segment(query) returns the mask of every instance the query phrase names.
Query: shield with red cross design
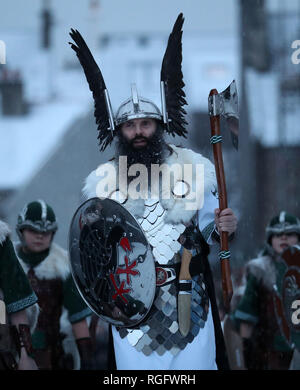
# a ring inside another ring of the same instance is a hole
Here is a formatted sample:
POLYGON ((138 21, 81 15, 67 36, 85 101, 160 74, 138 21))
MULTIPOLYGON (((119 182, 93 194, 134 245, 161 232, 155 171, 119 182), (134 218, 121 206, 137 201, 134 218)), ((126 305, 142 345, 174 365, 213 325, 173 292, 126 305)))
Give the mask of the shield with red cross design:
POLYGON ((117 326, 133 327, 143 320, 148 313, 153 303, 156 289, 156 279, 155 264, 151 248, 138 222, 119 202, 109 199, 92 198, 82 204, 75 213, 71 223, 69 237, 69 247, 71 270, 76 285, 81 295, 89 307, 103 320, 117 326))

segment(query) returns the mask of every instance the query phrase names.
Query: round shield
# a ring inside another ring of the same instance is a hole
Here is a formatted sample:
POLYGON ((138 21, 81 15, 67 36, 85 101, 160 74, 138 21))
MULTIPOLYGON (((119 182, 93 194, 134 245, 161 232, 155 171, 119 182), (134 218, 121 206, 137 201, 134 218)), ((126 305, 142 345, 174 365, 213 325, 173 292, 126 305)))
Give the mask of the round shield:
POLYGON ((285 250, 281 256, 286 266, 286 269, 282 279, 275 288, 274 300, 276 317, 282 334, 289 345, 293 348, 295 347, 300 350, 300 246, 292 246, 285 250))
POLYGON ((117 326, 133 327, 144 319, 151 307, 154 299, 156 288, 156 280, 155 263, 150 246, 139 224, 131 214, 119 202, 109 199, 92 198, 82 204, 75 213, 71 223, 69 237, 69 249, 72 274, 78 289, 88 306, 103 320, 117 326))

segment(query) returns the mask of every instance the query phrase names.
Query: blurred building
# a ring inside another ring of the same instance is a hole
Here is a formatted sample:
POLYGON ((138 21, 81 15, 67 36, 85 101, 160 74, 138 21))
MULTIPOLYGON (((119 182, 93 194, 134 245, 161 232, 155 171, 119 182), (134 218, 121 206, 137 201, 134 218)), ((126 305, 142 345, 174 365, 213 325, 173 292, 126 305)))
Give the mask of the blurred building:
POLYGON ((284 210, 300 217, 300 206, 299 202, 300 188, 299 176, 300 156, 300 65, 293 63, 292 58, 293 52, 292 43, 300 37, 300 0, 281 2, 274 0, 245 1, 241 0, 240 4, 241 26, 240 30, 242 54, 242 89, 243 93, 241 108, 241 145, 242 149, 241 160, 242 169, 241 184, 243 201, 242 206, 242 217, 239 236, 242 254, 247 258, 256 254, 258 246, 263 244, 265 228, 271 217, 284 210))
MULTIPOLYGON (((183 69, 188 106, 187 115, 189 135, 188 139, 169 139, 176 144, 183 144, 212 158, 207 101, 210 90, 215 88, 222 92, 234 78, 240 86, 240 56, 238 26, 238 4, 236 0, 188 0, 153 0, 149 2, 138 0, 63 0, 11 0, 0 7, 0 40, 5 41, 7 49, 7 64, 0 66, 0 82, 9 83, 9 94, 0 88, 0 207, 0 217, 8 221, 13 231, 13 239, 17 238, 14 231, 17 215, 26 203, 35 199, 43 199, 53 207, 57 216, 59 228, 54 240, 67 249, 69 227, 73 215, 80 202, 84 178, 101 163, 109 159, 113 153, 112 148, 100 154, 97 143, 97 130, 93 115, 93 100, 78 60, 68 44, 70 28, 76 28, 82 33, 102 70, 114 110, 130 95, 130 82, 136 82, 140 95, 151 99, 160 107, 160 67, 171 29, 179 13, 183 12, 185 19, 183 38, 183 69)), ((224 143, 224 159, 228 180, 230 206, 238 211, 240 207, 238 171, 239 163, 238 154, 230 147, 229 134, 224 143)), ((100 368, 105 362, 105 327, 101 322, 98 331, 98 362, 100 368)))
POLYGON ((156 0, 151 3, 141 2, 137 0, 123 1, 92 0, 81 2, 50 0, 32 2, 31 9, 18 0, 7 3, 6 16, 0 15, 0 37, 7 41, 7 66, 20 68, 24 83, 24 97, 30 107, 25 117, 0 117, 0 136, 6 147, 6 164, 0 168, 0 191, 10 193, 0 205, 0 212, 13 226, 18 212, 26 202, 36 198, 43 198, 55 208, 59 223, 57 241, 66 247, 69 225, 73 214, 80 202, 80 193, 84 179, 91 170, 112 155, 112 149, 100 154, 97 145, 97 132, 92 110, 93 102, 84 75, 76 57, 68 44, 70 27, 77 28, 85 38, 102 70, 114 110, 130 95, 130 82, 136 82, 140 95, 150 98, 160 106, 160 95, 159 84, 161 63, 171 29, 179 13, 183 11, 185 18, 183 41, 183 68, 188 106, 189 137, 187 141, 175 139, 170 141, 191 146, 205 154, 210 153, 207 100, 210 89, 215 88, 223 91, 234 78, 239 80, 239 64, 237 26, 237 10, 235 0, 225 3, 219 0, 212 5, 209 1, 190 1, 185 4, 178 0, 161 2, 156 0), (18 13, 14 18, 12 9, 17 7, 23 16, 18 13), (28 48, 28 55, 20 50, 24 47, 28 48))

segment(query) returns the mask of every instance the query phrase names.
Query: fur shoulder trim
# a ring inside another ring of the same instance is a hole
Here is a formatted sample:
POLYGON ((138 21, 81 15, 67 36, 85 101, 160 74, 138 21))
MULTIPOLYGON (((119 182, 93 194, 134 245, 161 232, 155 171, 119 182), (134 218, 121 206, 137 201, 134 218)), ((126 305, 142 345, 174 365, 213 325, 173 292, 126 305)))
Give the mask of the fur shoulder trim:
MULTIPOLYGON (((211 161, 200 154, 186 148, 182 148, 171 144, 170 146, 174 152, 171 156, 167 158, 165 163, 169 165, 177 164, 184 165, 184 164, 201 165, 204 167, 204 186, 205 190, 209 190, 212 186, 216 186, 216 178, 214 166, 211 161)), ((101 195, 97 189, 98 184, 104 176, 103 174, 106 173, 108 177, 106 177, 106 182, 111 190, 115 190, 117 186, 116 179, 113 175, 109 175, 114 169, 117 173, 117 167, 114 160, 103 164, 100 164, 97 169, 93 170, 85 179, 84 186, 82 191, 85 199, 96 197, 101 195)))
MULTIPOLYGON (((44 279, 48 280, 58 278, 66 280, 70 273, 69 261, 68 256, 68 252, 53 242, 48 256, 37 266, 34 269, 36 276, 40 279, 44 279)), ((19 257, 19 260, 25 272, 27 273, 29 269, 28 265, 21 259, 19 257)))
POLYGON ((82 190, 84 199, 86 200, 95 197, 107 197, 107 193, 114 192, 118 186, 117 179, 117 167, 114 161, 110 161, 99 165, 95 170, 91 172, 85 180, 83 189, 82 190), (104 188, 100 185, 103 178, 105 178, 106 187, 104 188))
POLYGON ((273 262, 272 258, 268 256, 262 256, 255 259, 252 259, 246 266, 246 273, 249 274, 249 273, 256 277, 256 279, 260 282, 262 282, 264 286, 270 289, 272 289, 273 286, 276 281, 276 271, 273 262))
POLYGON ((99 178, 96 173, 97 169, 93 171, 92 171, 85 180, 84 182, 84 186, 82 190, 83 195, 85 200, 92 198, 97 196, 96 191, 97 185, 99 181, 99 178))
POLYGON ((0 244, 2 244, 10 233, 11 233, 11 231, 8 225, 4 222, 0 220, 0 244))
POLYGON ((174 170, 174 176, 175 187, 177 182, 184 181, 188 186, 190 190, 189 195, 185 197, 172 196, 167 199, 162 198, 162 205, 168 212, 166 218, 166 223, 181 223, 186 224, 193 218, 196 212, 204 206, 203 202, 205 194, 214 190, 217 186, 214 166, 211 161, 200 154, 186 148, 178 147, 174 145, 169 145, 173 150, 173 154, 165 162, 170 166, 176 167, 176 164, 181 167, 178 171, 174 170), (187 170, 190 174, 186 174, 184 168, 182 170, 182 167, 192 167, 191 171, 187 170))
MULTIPOLYGON (((214 166, 210 160, 195 152, 189 149, 178 147, 174 145, 168 145, 172 148, 173 152, 161 166, 162 172, 169 175, 172 181, 174 188, 167 188, 168 195, 164 196, 163 190, 160 194, 161 204, 166 211, 166 223, 188 223, 203 205, 204 194, 215 189, 217 185, 214 166), (178 183, 184 181, 189 189, 189 196, 178 196, 173 193, 177 182, 178 183), (169 172, 166 171, 170 168, 169 172)), ((117 166, 115 161, 110 161, 99 166, 96 170, 92 171, 86 179, 83 191, 84 198, 87 199, 95 197, 112 197, 118 187, 117 166)), ((140 198, 130 197, 130 189, 128 197, 127 193, 120 196, 128 199, 124 205, 136 218, 143 216, 144 208, 144 200, 140 198)))
POLYGON ((204 185, 205 191, 210 190, 212 186, 216 186, 217 184, 214 164, 207 158, 202 155, 202 154, 194 152, 193 150, 176 146, 171 144, 170 146, 174 152, 167 160, 167 164, 175 164, 177 163, 182 164, 203 165, 204 171, 204 185))

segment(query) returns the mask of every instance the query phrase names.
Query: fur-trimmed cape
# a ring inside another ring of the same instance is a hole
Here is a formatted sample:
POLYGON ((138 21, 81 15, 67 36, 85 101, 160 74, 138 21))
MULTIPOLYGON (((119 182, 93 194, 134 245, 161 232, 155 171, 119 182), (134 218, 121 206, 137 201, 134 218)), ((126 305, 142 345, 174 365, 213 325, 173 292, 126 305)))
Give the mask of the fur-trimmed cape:
MULTIPOLYGON (((25 310, 27 314, 27 317, 29 321, 29 324, 31 332, 33 332, 36 326, 39 312, 39 308, 37 303, 35 303, 35 304, 26 308, 25 310)), ((2 244, 10 234, 11 230, 7 223, 4 222, 0 220, 0 244, 2 244)), ((3 297, 3 292, 0 288, 0 298, 2 301, 3 297)))
MULTIPOLYGON (((160 193, 161 205, 167 211, 166 220, 167 223, 188 223, 195 214, 197 210, 201 208, 201 203, 203 199, 200 195, 216 188, 216 179, 214 166, 210 160, 195 152, 189 149, 178 147, 174 145, 168 145, 172 148, 173 152, 165 161, 162 165, 163 172, 165 172, 163 166, 174 167, 175 169, 171 171, 171 181, 173 178, 174 187, 170 190, 173 190, 177 182, 184 180, 195 195, 195 198, 172 196, 168 199, 164 199, 160 188, 160 193), (182 167, 186 164, 194 167, 191 175, 185 175, 182 167), (188 210, 187 203, 192 201, 195 205, 192 210, 188 210), (204 173, 204 177, 195 177, 200 173, 204 173), (197 165, 200 169, 198 170, 194 169, 197 165)), ((99 166, 96 170, 92 171, 85 181, 83 193, 85 199, 96 197, 112 197, 114 193, 118 190, 118 177, 109 173, 117 172, 117 164, 114 160, 99 166), (104 178, 108 189, 103 193, 103 186, 99 185, 104 178)), ((144 199, 134 199, 130 197, 130 191, 124 206, 136 217, 142 217, 144 212, 144 199)))
MULTIPOLYGON (((70 268, 68 258, 68 253, 62 248, 53 242, 48 256, 38 265, 34 269, 36 276, 40 279, 48 279, 46 280, 52 279, 59 278, 65 281, 70 274, 70 268)), ((29 267, 19 256, 19 261, 23 268, 26 274, 28 273, 29 267)), ((16 244, 16 253, 18 250, 20 244, 16 244)))
MULTIPOLYGON (((35 267, 35 272, 36 276, 40 279, 54 279, 58 277, 65 281, 70 274, 70 270, 68 262, 68 253, 64 249, 53 243, 52 243, 50 251, 48 256, 39 265, 35 267)), ((39 311, 35 305, 27 309, 28 317, 30 322, 35 322, 35 327, 37 322, 39 311)), ((27 275, 29 267, 18 255, 18 259, 24 271, 27 275)), ((14 243, 16 254, 18 254, 18 250, 20 246, 20 243, 14 243)))
POLYGON ((269 256, 260 256, 260 257, 250 260, 246 266, 246 274, 252 274, 257 280, 257 281, 262 283, 267 289, 272 290, 273 286, 276 282, 276 270, 274 264, 275 259, 269 256))
POLYGON ((11 231, 8 225, 4 222, 0 220, 0 244, 2 244, 10 233, 11 233, 11 231))
MULTIPOLYGON (((70 274, 70 269, 68 257, 68 252, 53 242, 49 254, 39 265, 34 268, 35 274, 39 279, 44 279, 48 280, 58 278, 62 280, 66 280, 70 274)), ((63 307, 60 319, 60 331, 66 335, 62 343, 65 353, 71 353, 74 360, 74 369, 77 370, 80 368, 80 358, 72 330, 72 326, 68 318, 67 310, 63 307)), ((19 256, 18 259, 26 274, 28 273, 29 267, 19 256)), ((31 321, 33 316, 37 316, 37 315, 30 307, 28 311, 29 318, 31 321)), ((17 254, 20 245, 19 243, 15 245, 17 254)), ((37 317, 36 318, 37 323, 37 317)))

